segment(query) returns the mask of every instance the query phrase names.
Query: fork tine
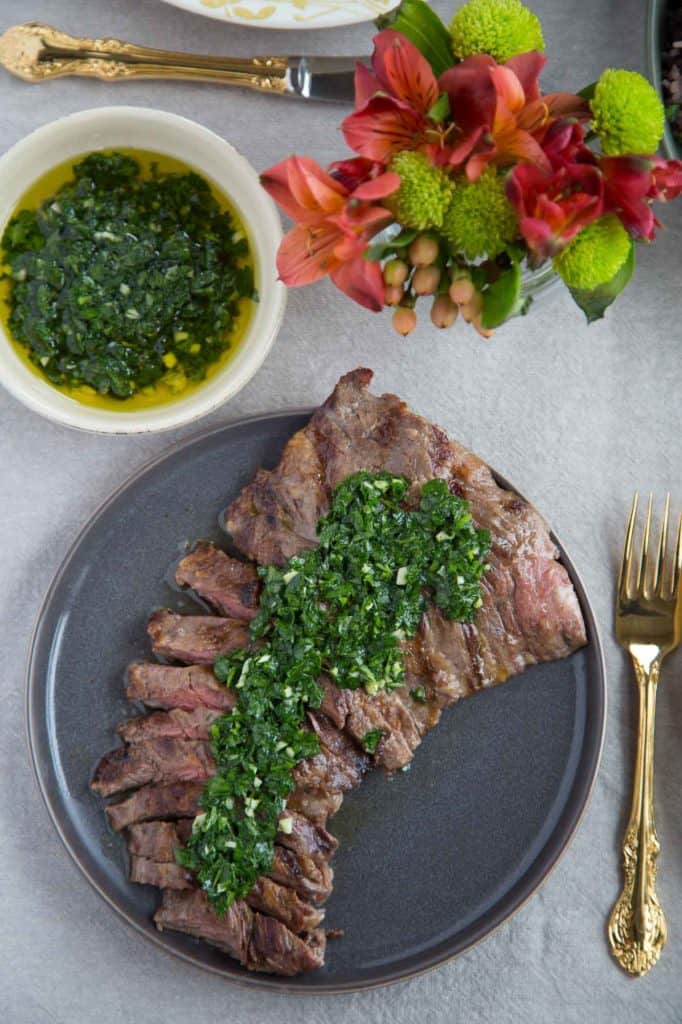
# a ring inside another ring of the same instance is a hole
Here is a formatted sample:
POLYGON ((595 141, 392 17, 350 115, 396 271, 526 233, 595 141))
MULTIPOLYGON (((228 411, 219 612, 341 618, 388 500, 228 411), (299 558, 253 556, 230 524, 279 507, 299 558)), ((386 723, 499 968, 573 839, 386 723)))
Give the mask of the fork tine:
MULTIPOLYGON (((663 519, 661 525, 659 536, 658 552, 652 585, 653 592, 662 597, 664 589, 664 572, 668 541, 669 514, 670 506, 670 493, 666 494, 663 519)), ((671 577, 671 590, 672 588, 672 575, 671 577)))
POLYGON ((677 596, 680 574, 682 567, 682 515, 680 515, 678 526, 676 547, 675 550, 675 558, 671 575, 671 593, 673 597, 677 596))
POLYGON ((636 520, 639 496, 638 492, 635 492, 626 531, 626 536, 622 559, 618 585, 618 592, 620 600, 627 599, 629 595, 629 581, 631 576, 632 562, 632 554, 634 531, 636 520))
POLYGON ((651 491, 649 495, 641 553, 637 577, 636 587, 638 592, 646 588, 646 584, 650 574, 649 544, 650 540, 653 500, 651 491))

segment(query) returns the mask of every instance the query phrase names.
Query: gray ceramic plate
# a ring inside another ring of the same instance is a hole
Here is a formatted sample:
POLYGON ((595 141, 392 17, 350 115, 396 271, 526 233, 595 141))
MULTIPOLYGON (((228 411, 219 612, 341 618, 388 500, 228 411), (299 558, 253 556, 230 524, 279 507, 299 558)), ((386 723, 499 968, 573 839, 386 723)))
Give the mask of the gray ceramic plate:
POLYGON ((597 772, 605 715, 605 684, 602 654, 592 610, 567 556, 562 556, 579 594, 588 629, 590 645, 566 660, 534 668, 497 689, 466 700, 448 713, 419 749, 411 770, 390 781, 377 772, 346 800, 331 827, 342 843, 335 860, 336 886, 327 911, 327 926, 344 929, 345 937, 330 942, 325 969, 291 981, 246 973, 233 961, 203 943, 171 933, 158 934, 151 919, 159 897, 155 889, 129 884, 123 840, 108 830, 100 801, 87 788, 95 762, 115 743, 114 726, 131 712, 124 696, 123 673, 130 660, 150 655, 144 627, 150 609, 166 604, 188 613, 196 605, 168 585, 172 566, 186 544, 203 537, 225 543, 217 515, 260 466, 274 466, 287 439, 306 422, 306 414, 294 413, 249 420, 203 434, 170 450, 134 476, 109 499, 81 533, 52 584, 37 622, 29 665, 27 704, 30 745, 40 789, 63 842, 92 885, 131 925, 165 949, 225 977, 283 991, 329 992, 362 988, 404 978, 436 966, 472 946, 512 914, 536 890, 571 839, 581 817, 597 772))

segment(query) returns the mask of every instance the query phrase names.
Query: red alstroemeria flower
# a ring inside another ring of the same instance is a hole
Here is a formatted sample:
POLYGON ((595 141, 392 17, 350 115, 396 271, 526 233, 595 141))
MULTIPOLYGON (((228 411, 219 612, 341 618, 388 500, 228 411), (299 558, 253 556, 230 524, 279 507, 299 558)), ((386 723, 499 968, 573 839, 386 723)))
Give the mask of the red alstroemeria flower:
POLYGON ((430 123, 427 115, 438 99, 439 93, 437 81, 429 64, 417 48, 402 34, 394 30, 385 30, 375 36, 371 71, 363 65, 358 64, 355 79, 356 110, 341 123, 346 143, 356 152, 372 161, 388 163, 393 155, 401 150, 420 148, 424 143, 424 137, 430 123))
POLYGON ((538 167, 527 164, 520 164, 512 170, 507 179, 507 196, 518 214, 520 231, 528 246, 534 263, 538 264, 561 250, 583 227, 597 219, 604 210, 604 181, 597 167, 586 164, 572 164, 548 173, 538 167))
POLYGON ((601 158, 599 165, 605 180, 605 208, 619 216, 624 226, 633 237, 653 241, 657 227, 662 226, 654 214, 651 206, 652 200, 668 201, 682 194, 682 162, 674 160, 668 161, 656 156, 619 156, 601 158))
POLYGON ((584 131, 581 124, 577 120, 561 118, 552 122, 544 133, 542 141, 542 148, 552 167, 556 171, 567 165, 579 163, 596 165, 596 158, 592 151, 584 144, 584 131))
POLYGON ((650 198, 665 202, 675 199, 682 194, 682 161, 676 160, 667 160, 654 156, 652 160, 652 185, 648 194, 650 198))
POLYGON ((652 167, 652 158, 644 156, 618 156, 616 157, 602 157, 599 164, 605 183, 605 209, 618 215, 626 229, 635 238, 654 240, 656 227, 660 226, 654 215, 649 198, 649 193, 653 186, 652 167))
POLYGON ((368 239, 392 220, 391 215, 382 205, 372 205, 396 191, 401 182, 397 174, 385 173, 369 177, 372 168, 365 166, 366 178, 359 181, 360 167, 351 168, 359 182, 352 188, 328 174, 311 159, 293 156, 277 164, 261 175, 262 185, 290 217, 299 223, 283 239, 277 254, 277 268, 281 280, 290 287, 310 284, 328 274, 336 286, 361 305, 378 312, 383 306, 384 288, 380 264, 364 260, 368 239))
POLYGON ((336 181, 346 188, 348 192, 352 192, 360 186, 384 174, 386 169, 383 164, 361 157, 357 157, 334 162, 327 167, 327 173, 336 181))
POLYGON ((457 136, 445 159, 455 167, 466 159, 466 175, 471 180, 476 180, 488 163, 501 166, 522 162, 532 164, 549 174, 553 167, 541 144, 544 134, 557 117, 586 118, 590 115, 584 100, 572 94, 562 93, 541 95, 538 79, 546 58, 534 51, 513 58, 502 65, 486 54, 466 58, 441 76, 438 86, 448 94, 451 114, 457 136))

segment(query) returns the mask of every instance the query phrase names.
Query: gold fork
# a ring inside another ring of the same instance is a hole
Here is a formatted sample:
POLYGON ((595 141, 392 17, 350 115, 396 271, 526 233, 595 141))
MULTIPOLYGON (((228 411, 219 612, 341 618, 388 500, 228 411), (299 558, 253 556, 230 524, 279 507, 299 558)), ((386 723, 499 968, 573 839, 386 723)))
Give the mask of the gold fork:
POLYGON ((616 638, 629 652, 633 661, 639 696, 638 737, 631 811, 623 843, 624 886, 610 916, 608 932, 612 952, 622 967, 630 974, 641 977, 658 959, 667 937, 665 918, 655 891, 656 868, 660 845, 654 824, 654 728, 657 685, 662 661, 679 643, 682 636, 682 601, 678 601, 680 573, 682 562, 682 515, 679 523, 674 559, 667 554, 670 499, 667 495, 656 551, 651 549, 652 497, 649 498, 640 557, 633 557, 638 498, 636 493, 629 518, 618 586, 616 617, 616 638))

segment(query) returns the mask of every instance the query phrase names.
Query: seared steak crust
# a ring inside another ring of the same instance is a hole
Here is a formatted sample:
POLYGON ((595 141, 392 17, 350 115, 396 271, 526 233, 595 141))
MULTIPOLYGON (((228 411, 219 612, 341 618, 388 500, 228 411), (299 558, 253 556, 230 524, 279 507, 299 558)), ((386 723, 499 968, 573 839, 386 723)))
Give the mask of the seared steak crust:
POLYGON ((115 749, 103 757, 97 767, 90 787, 102 796, 110 796, 118 792, 152 783, 195 782, 206 780, 215 773, 215 766, 209 744, 202 741, 186 741, 175 739, 158 738, 125 745, 115 749))
POLYGON ((179 891, 192 889, 196 887, 196 883, 191 873, 173 862, 159 862, 135 855, 131 855, 129 877, 131 882, 156 886, 157 888, 179 891))
POLYGON ((208 740, 210 726, 224 712, 204 707, 198 707, 190 711, 182 709, 174 709, 167 712, 159 711, 150 714, 129 719, 121 723, 116 730, 120 738, 126 743, 137 743, 154 738, 169 738, 195 740, 208 740))
POLYGON ((131 664, 128 669, 126 694, 129 700, 139 700, 151 707, 191 710, 202 707, 209 708, 224 712, 233 709, 237 697, 217 681, 209 665, 172 666, 160 664, 139 662, 131 664))
POLYGON ((251 620, 256 614, 261 587, 256 568, 251 564, 232 558, 215 546, 205 542, 197 545, 190 554, 184 557, 178 565, 175 578, 178 585, 189 587, 219 614, 237 619, 251 620))
POLYGON ((155 819, 194 818, 199 811, 199 800, 204 788, 203 783, 191 782, 181 782, 163 785, 146 785, 137 790, 121 802, 108 805, 105 810, 114 831, 120 831, 131 825, 155 819))
POLYGON ((158 610, 151 615, 147 627, 154 652, 157 656, 190 664, 212 665, 216 658, 248 645, 249 635, 247 627, 237 620, 212 616, 186 616, 173 613, 167 610, 158 610))
POLYGON ((292 975, 321 967, 324 961, 325 937, 321 928, 298 937, 280 921, 251 910, 244 901, 235 901, 223 916, 218 917, 203 891, 196 889, 189 892, 176 892, 165 890, 161 906, 155 915, 155 922, 160 930, 166 928, 195 936, 216 946, 237 959, 250 970, 287 975, 292 975))

